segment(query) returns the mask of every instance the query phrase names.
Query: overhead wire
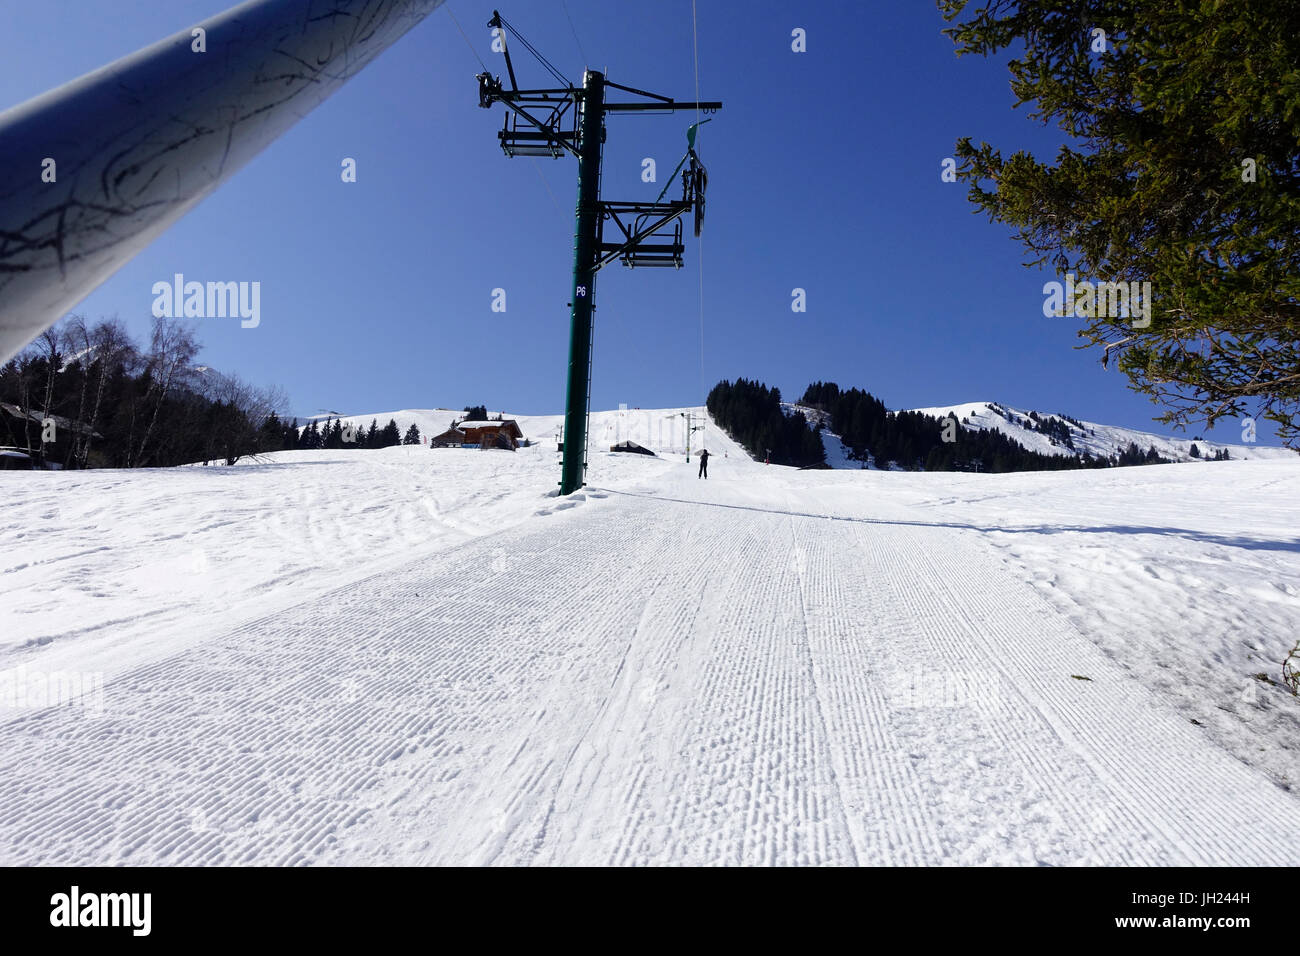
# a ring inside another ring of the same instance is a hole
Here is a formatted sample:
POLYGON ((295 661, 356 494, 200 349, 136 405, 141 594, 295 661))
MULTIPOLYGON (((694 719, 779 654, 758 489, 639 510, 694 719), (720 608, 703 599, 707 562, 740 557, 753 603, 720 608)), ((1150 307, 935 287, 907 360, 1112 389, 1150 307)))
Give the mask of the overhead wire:
POLYGON ((561 4, 567 20, 583 61, 584 70, 589 61, 577 33, 576 28, 569 13, 566 0, 561 0, 561 4))
POLYGON ((484 72, 491 72, 475 48, 454 14, 449 3, 444 5, 461 35, 464 39, 471 52, 478 61, 484 72))
POLYGON ((558 213, 563 217, 564 212, 542 171, 536 157, 529 157, 532 161, 535 169, 554 205, 558 213))
POLYGON ((567 88, 573 87, 572 83, 559 71, 503 16, 497 15, 503 24, 509 29, 511 33, 557 80, 567 88))
MULTIPOLYGON (((707 447, 705 443, 707 435, 708 416, 707 409, 707 394, 705 390, 705 346, 704 305, 704 264, 703 237, 701 232, 697 242, 699 259, 698 274, 699 280, 698 299, 700 338, 700 358, 699 395, 704 397, 705 414, 702 419, 703 425, 701 447, 707 447)), ((698 32, 696 10, 696 0, 692 0, 692 22, 695 89, 696 136, 698 141, 701 125, 699 111, 700 94, 699 85, 698 32)))

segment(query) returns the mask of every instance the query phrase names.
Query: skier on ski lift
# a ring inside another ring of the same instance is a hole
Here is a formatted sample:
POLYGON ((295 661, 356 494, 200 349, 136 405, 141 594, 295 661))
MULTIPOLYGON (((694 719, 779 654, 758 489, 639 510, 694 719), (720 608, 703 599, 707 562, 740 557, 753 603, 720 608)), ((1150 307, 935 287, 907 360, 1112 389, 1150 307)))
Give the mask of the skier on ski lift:
POLYGON ((697 477, 707 479, 707 461, 710 453, 706 450, 702 450, 699 454, 700 464, 700 468, 697 477))

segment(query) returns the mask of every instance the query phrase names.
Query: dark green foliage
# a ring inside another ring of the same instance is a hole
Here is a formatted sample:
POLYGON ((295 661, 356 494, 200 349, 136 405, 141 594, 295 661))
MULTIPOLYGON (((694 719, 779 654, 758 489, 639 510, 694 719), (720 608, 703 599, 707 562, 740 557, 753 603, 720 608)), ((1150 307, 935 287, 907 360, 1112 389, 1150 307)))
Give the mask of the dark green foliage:
POLYGON ((389 423, 378 433, 377 439, 378 443, 377 447, 381 448, 399 445, 401 442, 401 434, 395 419, 390 419, 389 423))
POLYGON ((1067 140, 1050 163, 1021 150, 1008 157, 992 145, 961 137, 954 152, 974 206, 1013 228, 1033 264, 1091 281, 1149 281, 1154 302, 1146 328, 1118 315, 1081 315, 1079 335, 1127 374, 1132 387, 1166 408, 1161 421, 1182 425, 1251 413, 1278 422, 1280 438, 1293 447, 1300 443, 1300 95, 1300 4, 1293 0, 1155 2, 1151 0, 1054 0, 1050 2, 938 0, 958 53, 988 56, 1010 51, 1011 88, 1018 105, 1031 104, 1029 117, 1057 125, 1067 140), (1093 50, 1094 28, 1106 31, 1106 50, 1093 50))
POLYGON ((421 438, 419 430, 416 424, 412 423, 408 429, 403 439, 403 444, 408 445, 417 445, 421 444, 421 438))
POLYGON ((275 442, 268 439, 265 445, 258 439, 262 437, 245 414, 232 403, 217 400, 206 407, 200 432, 204 441, 202 461, 223 460, 228 464, 233 464, 242 456, 260 448, 267 450, 275 449, 275 442))
POLYGON ((332 450, 345 447, 341 422, 335 419, 328 419, 320 431, 321 439, 321 447, 332 450))
MULTIPOLYGON (((291 450, 297 448, 298 438, 298 428, 297 419, 295 418, 290 422, 280 422, 280 431, 278 448, 282 450, 291 450)), ((273 414, 273 418, 279 421, 278 417, 273 414)))
POLYGON ((301 434, 298 448, 306 450, 315 450, 322 447, 320 434, 318 425, 314 421, 304 429, 301 434))
POLYGON ((829 411, 832 404, 839 398, 839 389, 835 383, 827 383, 817 382, 808 386, 798 404, 823 411, 829 411))
POLYGON ((803 467, 825 462, 824 449, 820 437, 809 428, 805 417, 801 412, 787 417, 782 409, 779 390, 739 378, 734 384, 728 381, 721 382, 712 389, 707 400, 708 410, 715 421, 748 450, 752 457, 761 461, 770 453, 771 463, 803 467))
POLYGON ((1038 416, 1036 412, 1031 412, 1032 426, 1035 430, 1044 435, 1054 444, 1074 450, 1074 445, 1070 427, 1064 419, 1054 416, 1038 416))
POLYGON ((481 405, 475 406, 468 406, 464 408, 465 416, 464 420, 475 421, 487 420, 488 414, 485 406, 481 405))
POLYGON ((1153 447, 1149 448, 1144 452, 1139 449, 1136 443, 1130 442, 1129 446, 1117 455, 1116 465, 1125 466, 1160 463, 1164 463, 1168 460, 1162 458, 1153 447))

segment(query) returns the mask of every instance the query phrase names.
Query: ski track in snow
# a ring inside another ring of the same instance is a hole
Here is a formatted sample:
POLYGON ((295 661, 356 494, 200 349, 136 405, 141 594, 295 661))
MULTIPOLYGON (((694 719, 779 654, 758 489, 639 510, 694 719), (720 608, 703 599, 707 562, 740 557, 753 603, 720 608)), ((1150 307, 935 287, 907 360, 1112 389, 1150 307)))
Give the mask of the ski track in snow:
POLYGON ((523 523, 365 577, 123 674, 109 684, 102 716, 55 708, 0 723, 0 864, 753 864, 1296 865, 1297 799, 1219 747, 1163 703, 1004 563, 976 528, 944 526, 903 500, 866 499, 854 514, 821 514, 815 495, 793 496, 785 475, 736 461, 737 479, 698 483, 684 472, 548 503, 523 523))

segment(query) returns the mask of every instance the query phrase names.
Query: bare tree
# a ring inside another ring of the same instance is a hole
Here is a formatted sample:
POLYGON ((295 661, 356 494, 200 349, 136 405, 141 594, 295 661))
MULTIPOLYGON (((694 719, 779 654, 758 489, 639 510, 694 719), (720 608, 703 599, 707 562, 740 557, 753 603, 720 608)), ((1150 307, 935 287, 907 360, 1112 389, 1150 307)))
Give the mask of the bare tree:
POLYGON ((24 349, 5 366, 4 375, 12 379, 13 384, 8 390, 17 397, 22 425, 21 437, 17 432, 11 420, 6 419, 9 433, 16 446, 28 452, 32 452, 31 426, 33 422, 33 393, 37 387, 36 381, 40 359, 38 348, 34 345, 24 349))
POLYGON ((192 376, 193 361, 200 349, 191 326, 181 322, 164 318, 154 318, 149 351, 144 359, 152 381, 145 402, 153 401, 150 419, 137 451, 128 462, 128 466, 143 466, 147 461, 147 448, 164 401, 172 390, 188 383, 192 376))
MULTIPOLYGON (((41 419, 49 418, 53 413, 56 377, 62 363, 61 335, 54 327, 45 330, 35 342, 42 359, 46 362, 45 379, 41 419)), ((40 431, 40 449, 41 461, 45 460, 47 446, 46 433, 42 420, 40 431)))
POLYGON ((245 410, 256 427, 260 428, 273 415, 282 421, 287 419, 289 404, 288 395, 281 385, 253 387, 249 405, 245 410))
POLYGON ((120 321, 115 317, 108 320, 103 320, 87 331, 84 321, 79 320, 72 328, 81 336, 81 345, 88 351, 82 356, 83 367, 87 369, 86 377, 90 378, 90 370, 94 370, 94 394, 88 418, 85 413, 85 388, 83 379, 83 395, 79 420, 85 424, 87 430, 82 436, 78 453, 80 467, 86 468, 95 432, 98 427, 104 394, 108 380, 119 366, 133 366, 138 359, 135 348, 120 321))
POLYGON ((247 453, 256 450, 258 432, 272 416, 284 417, 289 402, 284 391, 280 386, 259 387, 251 385, 236 375, 209 370, 203 378, 202 394, 213 403, 218 403, 225 413, 217 415, 208 431, 205 456, 209 460, 219 457, 224 459, 227 465, 233 465, 247 453))
POLYGON ((63 370, 75 368, 79 381, 76 413, 72 416, 77 426, 69 442, 64 467, 70 467, 84 462, 84 449, 90 437, 84 429, 89 389, 95 357, 95 351, 90 329, 83 315, 73 313, 59 329, 65 353, 63 370))
MULTIPOLYGON (((78 404, 74 419, 78 424, 83 423, 85 410, 92 357, 89 339, 89 332, 84 317, 79 314, 74 314, 69 316, 61 329, 61 334, 68 356, 65 360, 69 365, 75 364, 79 375, 78 404)), ((69 467, 76 461, 80 460, 80 449, 84 442, 84 435, 78 430, 69 443, 67 456, 64 463, 65 467, 69 467)))

